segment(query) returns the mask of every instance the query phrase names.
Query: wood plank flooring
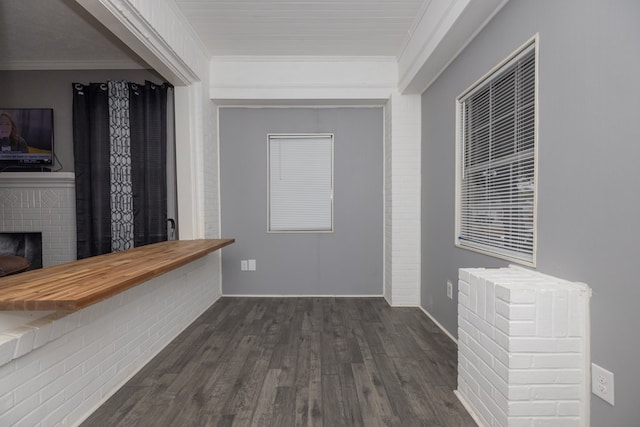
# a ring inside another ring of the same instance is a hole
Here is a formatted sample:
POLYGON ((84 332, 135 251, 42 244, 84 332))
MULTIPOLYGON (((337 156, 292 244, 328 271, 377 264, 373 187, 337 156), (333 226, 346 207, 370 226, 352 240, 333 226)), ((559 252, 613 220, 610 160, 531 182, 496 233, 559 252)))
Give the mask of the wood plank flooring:
POLYGON ((81 425, 86 426, 423 426, 445 427, 476 425, 452 392, 456 385, 456 345, 417 308, 391 308, 383 298, 225 298, 219 300, 81 425))

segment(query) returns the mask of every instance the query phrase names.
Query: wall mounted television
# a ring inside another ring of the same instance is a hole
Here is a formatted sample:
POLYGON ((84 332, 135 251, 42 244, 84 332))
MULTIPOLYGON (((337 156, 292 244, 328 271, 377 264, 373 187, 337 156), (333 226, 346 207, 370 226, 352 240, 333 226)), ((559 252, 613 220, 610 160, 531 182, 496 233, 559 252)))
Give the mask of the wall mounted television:
POLYGON ((53 165, 54 156, 53 145, 54 138, 53 125, 53 109, 47 108, 0 108, 0 171, 14 166, 20 168, 31 168, 49 166, 53 165))

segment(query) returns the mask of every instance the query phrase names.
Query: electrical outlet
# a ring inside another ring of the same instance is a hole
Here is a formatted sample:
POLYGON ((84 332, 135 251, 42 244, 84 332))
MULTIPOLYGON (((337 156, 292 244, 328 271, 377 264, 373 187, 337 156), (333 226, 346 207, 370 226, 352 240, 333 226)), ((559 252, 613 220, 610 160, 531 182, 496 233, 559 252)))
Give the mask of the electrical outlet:
POLYGON ((248 271, 256 271, 256 260, 254 259, 249 259, 248 262, 248 271))
POLYGON ((592 374, 592 393, 614 406, 614 374, 599 366, 592 362, 591 376, 592 374))
POLYGON ((452 299, 453 295, 453 286, 451 280, 447 280, 447 288, 446 293, 447 291, 447 297, 450 299, 452 299))
POLYGON ((241 271, 247 271, 248 269, 248 261, 246 260, 241 260, 241 271))

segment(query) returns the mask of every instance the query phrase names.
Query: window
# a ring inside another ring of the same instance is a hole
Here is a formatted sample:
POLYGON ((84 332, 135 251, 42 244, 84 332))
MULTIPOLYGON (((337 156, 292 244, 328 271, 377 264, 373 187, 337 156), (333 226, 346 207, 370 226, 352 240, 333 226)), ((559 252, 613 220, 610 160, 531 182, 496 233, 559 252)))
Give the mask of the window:
POLYGON ((333 134, 306 134, 302 135, 280 134, 269 134, 268 139, 269 172, 269 232, 333 232, 333 134))
POLYGON ((537 107, 536 36, 481 80, 457 98, 457 153, 456 242, 457 246, 529 265, 535 266, 536 195, 537 107))

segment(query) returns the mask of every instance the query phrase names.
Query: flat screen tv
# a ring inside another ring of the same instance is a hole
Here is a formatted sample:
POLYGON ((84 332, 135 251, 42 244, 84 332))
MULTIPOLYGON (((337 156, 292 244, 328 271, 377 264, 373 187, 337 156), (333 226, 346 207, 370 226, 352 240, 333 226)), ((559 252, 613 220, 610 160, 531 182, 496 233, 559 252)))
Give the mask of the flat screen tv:
POLYGON ((35 167, 53 165, 53 109, 41 108, 0 108, 0 170, 4 170, 12 166, 35 167))

